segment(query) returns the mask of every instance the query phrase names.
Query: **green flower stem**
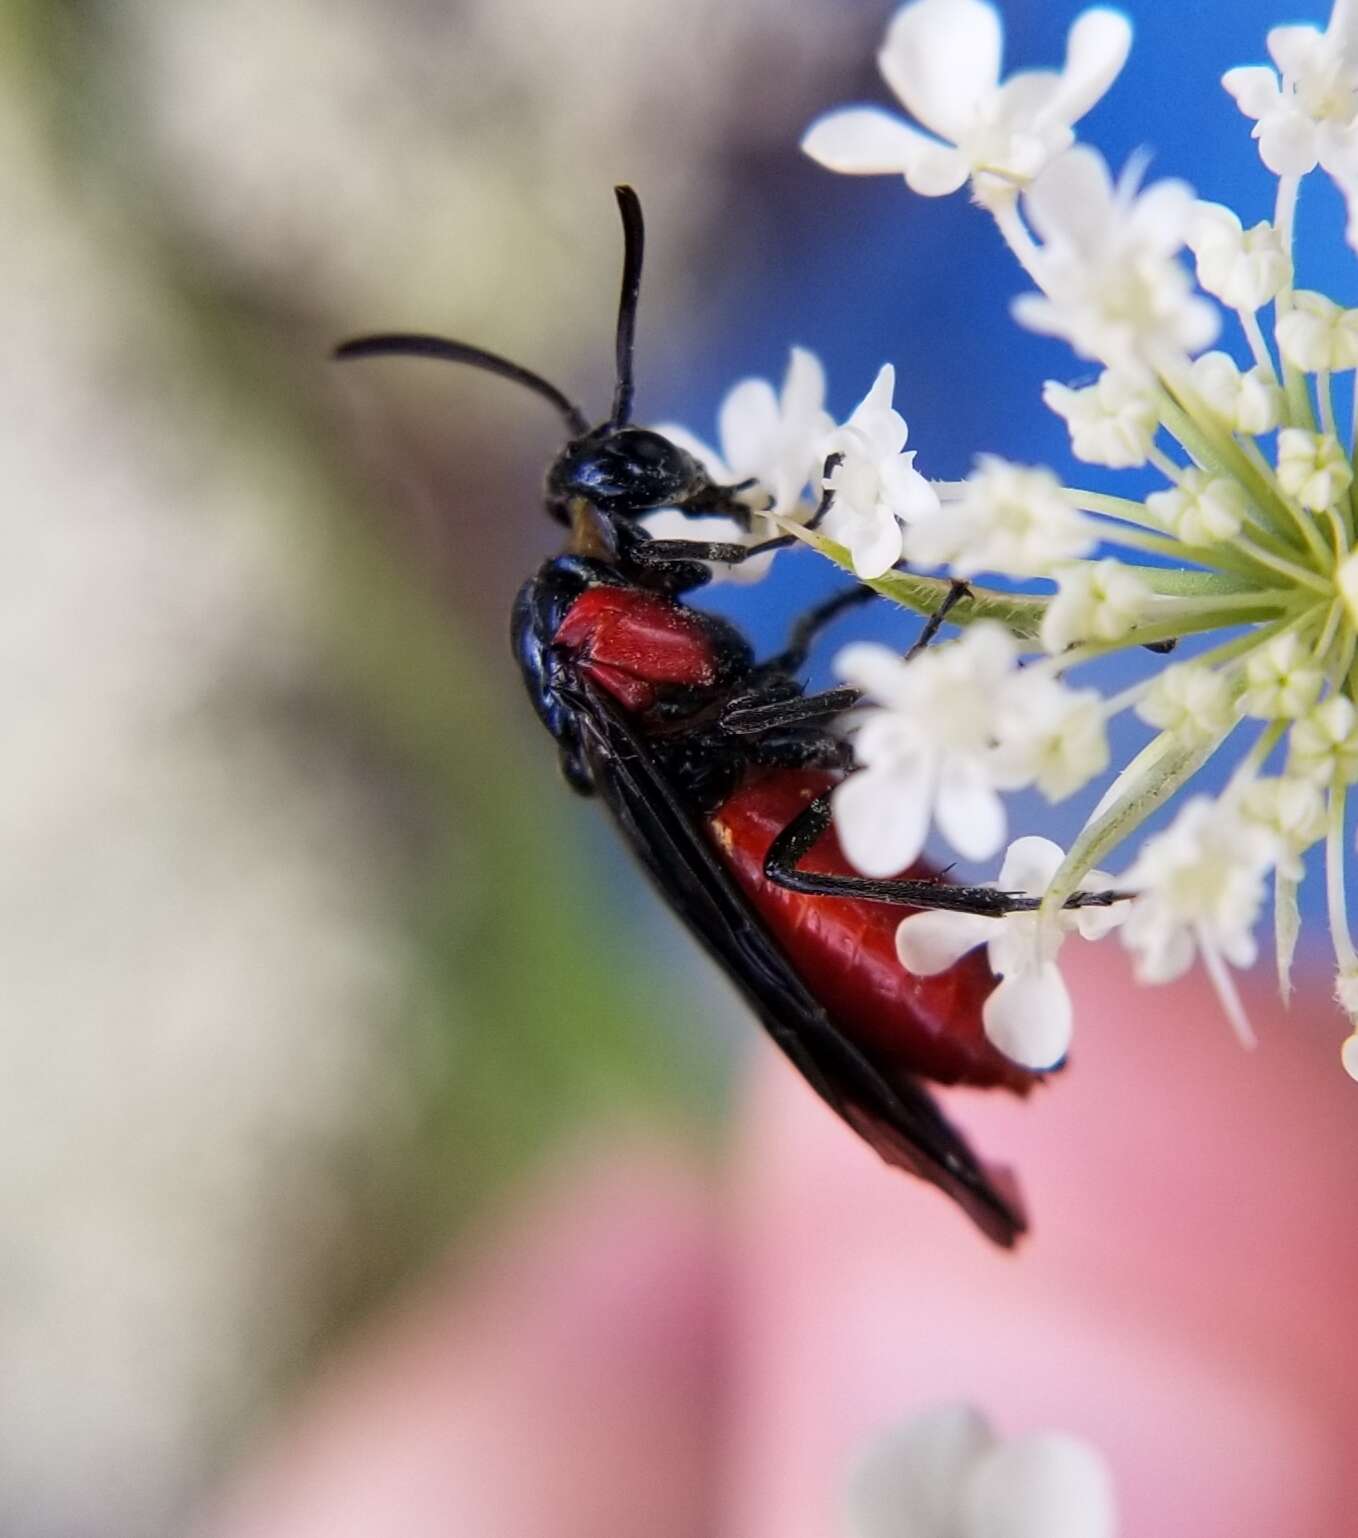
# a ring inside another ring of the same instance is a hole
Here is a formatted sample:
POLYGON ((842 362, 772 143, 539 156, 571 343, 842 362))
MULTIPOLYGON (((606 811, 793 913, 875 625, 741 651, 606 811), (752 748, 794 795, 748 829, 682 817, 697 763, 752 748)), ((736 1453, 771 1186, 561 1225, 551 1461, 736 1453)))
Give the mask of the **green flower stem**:
POLYGON ((1224 795, 1241 794, 1255 778, 1270 754, 1286 732, 1288 723, 1280 720, 1272 720, 1267 723, 1264 729, 1233 771, 1224 795))
POLYGON ((1290 1006, 1292 964, 1301 927, 1297 880, 1284 874, 1281 868, 1275 866, 1273 906, 1275 943, 1275 960, 1280 994, 1285 1007, 1290 1006))
POLYGON ((1215 421, 1211 411, 1186 381, 1164 379, 1160 400, 1162 420, 1202 466, 1213 473, 1236 481, 1246 489, 1260 517, 1275 534, 1286 535, 1291 529, 1290 515, 1277 491, 1271 472, 1261 475, 1236 438, 1222 427, 1204 425, 1215 421))
MULTIPOLYGON (((1291 264, 1293 247, 1293 231, 1300 178, 1295 176, 1279 177, 1275 206, 1274 225, 1291 264)), ((1314 430, 1315 423, 1305 377, 1283 358, 1283 380, 1291 425, 1314 430)), ((1275 302, 1275 333, 1277 321, 1292 307, 1293 283, 1291 275, 1277 296, 1275 302)))
POLYGON ((1358 684, 1353 674, 1355 651, 1358 647, 1358 633, 1346 625, 1340 633, 1332 663, 1327 669, 1327 675, 1331 688, 1338 692, 1341 688, 1353 699, 1358 699, 1354 689, 1358 684))
POLYGON ((1312 570, 1260 549, 1249 541, 1241 540, 1204 547, 1188 545, 1168 537, 1130 530, 1119 530, 1109 536, 1127 547, 1158 555, 1177 562, 1192 561, 1199 565, 1233 571, 1239 576, 1254 579, 1259 586, 1260 568, 1288 577, 1292 583, 1307 586, 1330 597, 1333 585, 1312 570))
POLYGON ((1273 358, 1259 323, 1257 312, 1238 309, 1237 314, 1256 363, 1266 374, 1271 382, 1278 384, 1278 377, 1273 358))
POLYGON ((1154 593, 1166 597, 1214 597, 1235 594, 1249 597, 1259 593, 1284 591, 1291 595, 1295 592, 1290 586, 1286 590, 1260 588, 1257 581, 1243 579, 1218 572, 1183 568, 1167 568, 1139 566, 1135 569, 1139 576, 1154 593))
MULTIPOLYGON (((1200 623, 1182 619, 1162 625, 1139 627, 1127 636, 1116 641, 1080 643, 1061 654, 1058 660, 1062 671, 1138 646, 1152 645, 1157 642, 1222 628, 1223 619, 1218 615, 1203 616, 1200 623)), ((1218 665, 1246 654, 1281 631, 1291 628, 1300 622, 1296 606, 1272 620, 1261 624, 1256 615, 1241 621, 1256 627, 1192 659, 1195 665, 1218 665)))
POLYGON ((1290 609, 1295 602, 1296 594, 1292 587, 1267 590, 1229 593, 1215 595, 1208 594, 1177 597, 1165 596, 1155 607, 1155 616, 1167 618, 1182 615, 1189 618, 1198 614, 1212 615, 1214 624, 1230 623, 1233 616, 1239 615, 1241 622, 1250 622, 1258 617, 1250 612, 1255 609, 1290 609))
POLYGON ((1041 911, 1045 922, 1053 922, 1057 913, 1092 868, 1110 851, 1123 841, 1200 769, 1228 738, 1234 726, 1215 739, 1188 743, 1169 732, 1158 734, 1120 773, 1094 815, 1080 832, 1044 896, 1041 911))
POLYGON ((1147 451, 1147 461, 1155 468, 1173 485, 1178 485, 1181 480, 1185 467, 1178 464, 1160 449, 1153 446, 1147 451))
POLYGON ((1334 410, 1332 386, 1332 376, 1330 370, 1321 370, 1316 372, 1316 394, 1320 410, 1321 431, 1337 439, 1337 430, 1334 410))
POLYGON ((1268 464, 1254 439, 1250 438, 1243 441, 1241 448, 1246 460, 1252 466, 1257 480, 1268 488, 1271 495, 1306 542, 1319 566, 1326 570, 1330 569, 1334 557, 1316 527, 1315 520, 1295 503, 1278 492, 1273 477, 1273 469, 1268 464))
POLYGON ((1041 291, 1045 292, 1045 285, 1041 275, 1042 253, 1024 224, 1018 210, 1017 189, 1014 196, 997 202, 990 208, 1000 233, 1021 267, 1041 291))
POLYGON ((1314 650, 1314 655, 1318 664, 1324 666, 1332 647, 1345 611, 1343 598, 1336 597, 1329 607, 1321 633, 1314 650))
MULTIPOLYGON (((1003 592, 969 584, 969 594, 949 609, 948 621, 963 627, 982 619, 992 619, 1004 625, 1018 640, 1036 640, 1050 598, 1046 596, 1003 592)), ((953 590, 952 581, 895 570, 865 583, 869 588, 926 618, 938 612, 953 590)), ((779 519, 781 529, 796 536, 846 571, 854 571, 848 550, 818 533, 779 519)))
POLYGON ((1063 487, 1063 491, 1074 507, 1082 511, 1113 518, 1144 528, 1152 532, 1162 532, 1163 528, 1148 512, 1143 503, 1119 496, 1087 490, 1083 488, 1063 487))

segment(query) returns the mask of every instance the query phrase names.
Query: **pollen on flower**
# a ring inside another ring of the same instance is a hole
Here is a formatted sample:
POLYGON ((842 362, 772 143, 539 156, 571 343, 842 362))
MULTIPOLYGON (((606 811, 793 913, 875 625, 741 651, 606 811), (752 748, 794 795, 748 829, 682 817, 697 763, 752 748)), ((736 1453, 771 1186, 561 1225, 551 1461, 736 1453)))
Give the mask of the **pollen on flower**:
POLYGON ((1278 843, 1278 865, 1284 874, 1295 880, 1300 879, 1303 871, 1300 856, 1324 836, 1326 831, 1326 810, 1324 797, 1319 787, 1310 781, 1294 776, 1258 778, 1245 789, 1240 803, 1242 816, 1273 834, 1278 843))
POLYGON ((1050 409, 1065 420, 1071 439, 1072 452, 1083 461, 1112 468, 1134 468, 1146 464, 1159 424, 1158 410, 1154 399, 1142 378, 1106 368, 1093 385, 1075 390, 1052 380, 1043 385, 1043 399, 1050 409))
POLYGON ((1161 525, 1188 545, 1202 546, 1233 539, 1244 525, 1248 504, 1245 491, 1238 481, 1225 476, 1212 475, 1195 467, 1184 471, 1178 484, 1170 490, 1150 495, 1146 500, 1146 508, 1161 525))
POLYGON ((1240 709, 1244 714, 1270 720, 1294 720, 1306 714, 1318 700, 1324 681, 1324 673, 1315 663, 1314 656, 1294 632, 1284 631, 1249 656, 1244 667, 1246 686, 1240 698, 1240 709))
POLYGON ((1047 607, 1042 620, 1041 641, 1047 652, 1057 654, 1082 641, 1116 642, 1125 638, 1141 621, 1154 597, 1146 581, 1131 567, 1111 556, 1094 563, 1069 564, 1057 572, 1058 591, 1047 607))
POLYGON ((1243 373, 1232 357, 1222 351, 1212 351, 1195 359, 1188 372, 1189 385, 1210 413, 1230 431, 1255 436, 1270 432, 1278 426, 1284 411, 1284 395, 1271 373, 1259 364, 1243 373))
POLYGON ((1278 230, 1266 220, 1246 231, 1232 209, 1216 203, 1198 202, 1187 236, 1187 243, 1195 254, 1198 282, 1202 288, 1235 310, 1254 312, 1275 298, 1291 277, 1291 263, 1278 230))
POLYGON ((1289 739, 1288 772, 1325 784, 1348 784, 1358 780, 1358 710, 1347 696, 1333 693, 1313 708, 1294 724, 1289 739))
POLYGON ((1346 371, 1358 367, 1358 309, 1344 309, 1321 293, 1310 291, 1298 291, 1293 294, 1291 308, 1278 319, 1277 328, 1279 346, 1285 360, 1303 371, 1346 371))
POLYGON ((1353 475, 1347 454, 1333 434, 1314 432, 1298 428, 1284 428, 1278 435, 1277 479, 1282 490, 1307 510, 1319 512, 1329 508, 1351 484, 1353 475))
POLYGON ((1170 666, 1161 673, 1137 708, 1137 714, 1147 723, 1188 740, 1209 739, 1225 731, 1232 723, 1236 714, 1235 697, 1229 681, 1223 673, 1192 663, 1170 666))

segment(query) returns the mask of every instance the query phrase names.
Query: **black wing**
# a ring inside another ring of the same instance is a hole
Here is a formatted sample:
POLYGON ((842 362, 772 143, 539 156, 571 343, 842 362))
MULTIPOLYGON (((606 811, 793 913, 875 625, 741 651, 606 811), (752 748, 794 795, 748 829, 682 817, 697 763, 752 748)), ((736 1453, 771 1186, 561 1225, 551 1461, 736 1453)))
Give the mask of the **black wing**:
POLYGON ((610 699, 577 675, 562 692, 576 713, 582 751, 598 791, 663 894, 746 997, 767 1030, 812 1086, 886 1161, 934 1183, 955 1199, 990 1238, 1010 1247, 1027 1226, 1015 1191, 999 1189, 1005 1176, 987 1172, 920 1083, 894 1074, 890 1082, 837 1027, 795 971, 680 799, 651 752, 610 699))

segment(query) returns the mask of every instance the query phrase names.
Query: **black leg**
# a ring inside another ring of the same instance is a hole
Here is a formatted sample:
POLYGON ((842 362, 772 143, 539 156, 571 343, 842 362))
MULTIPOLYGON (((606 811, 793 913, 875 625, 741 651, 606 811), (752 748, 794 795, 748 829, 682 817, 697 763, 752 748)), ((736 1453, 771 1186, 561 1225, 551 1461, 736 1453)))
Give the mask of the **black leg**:
POLYGON ((937 611, 929 617, 918 638, 905 654, 905 660, 909 661, 930 645, 950 612, 961 599, 972 596, 969 588, 965 582, 953 580, 948 593, 941 603, 937 611))
MULTIPOLYGON (((818 528, 831 509, 834 501, 835 493, 831 488, 823 486, 821 499, 815 512, 806 527, 813 530, 818 528)), ((827 480, 843 459, 842 453, 835 452, 829 455, 825 460, 822 472, 822 481, 827 480)))
POLYGON ((733 701, 720 715, 719 724, 723 732, 744 736, 834 717, 842 714, 858 703, 862 695, 855 689, 846 687, 808 696, 798 695, 792 698, 753 703, 750 696, 742 696, 733 701))
POLYGON ((721 564, 734 565, 769 551, 785 548, 797 542, 795 536, 785 535, 750 546, 730 543, 694 540, 658 539, 639 541, 630 549, 629 554, 633 560, 646 565, 663 565, 675 562, 709 561, 721 564))
POLYGON ((858 583, 838 592, 800 617, 794 624, 784 651, 762 664, 760 670, 770 672, 797 673, 805 666, 810 650, 820 631, 849 609, 873 600, 879 596, 874 590, 858 583))
POLYGON ((852 766, 852 746, 843 739, 829 733, 793 728, 786 732, 774 731, 768 732, 750 744, 748 752, 751 759, 763 766, 788 769, 831 769, 846 773, 852 766))
MULTIPOLYGON (((775 838, 764 860, 764 874, 771 881, 790 890, 809 895, 852 898, 898 905, 995 916, 1034 911, 1040 906, 1040 898, 983 887, 952 886, 938 880, 888 879, 810 873, 798 869, 799 863, 831 825, 831 807, 829 794, 814 798, 775 838)), ((1107 907, 1131 894, 1108 891, 1075 893, 1066 901, 1065 908, 1107 907)))

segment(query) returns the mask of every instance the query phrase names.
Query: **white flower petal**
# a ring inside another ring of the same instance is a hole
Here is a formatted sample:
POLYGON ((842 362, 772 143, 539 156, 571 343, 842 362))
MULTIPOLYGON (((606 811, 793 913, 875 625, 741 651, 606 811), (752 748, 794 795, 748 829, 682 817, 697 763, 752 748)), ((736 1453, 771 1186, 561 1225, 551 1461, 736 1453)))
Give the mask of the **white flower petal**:
POLYGON ((1077 145, 1051 162, 1025 193, 1025 205, 1035 229, 1044 241, 1068 242, 1082 249, 1094 249, 1106 232, 1113 199, 1112 180, 1103 157, 1089 146, 1077 145))
POLYGON ((771 383, 758 377, 739 381, 726 395, 719 410, 718 427, 722 451, 737 481, 753 475, 762 479, 769 465, 773 443, 780 421, 778 402, 771 383))
POLYGON ((1231 69, 1222 78, 1222 85, 1235 100, 1241 112, 1250 119, 1261 119, 1277 110, 1283 100, 1276 72, 1266 66, 1248 66, 1231 69))
POLYGON ((1319 29, 1312 25, 1298 24, 1276 26, 1268 32, 1267 43, 1269 53, 1282 75, 1295 77, 1324 64, 1325 38, 1319 29))
POLYGON ((856 520, 844 533, 855 573, 859 578, 871 581, 886 574, 902 556, 903 534, 901 526, 888 511, 870 520, 864 519, 856 520))
POLYGON ((836 110, 817 119, 802 138, 801 148, 811 158, 832 171, 848 174, 905 174, 908 168, 918 165, 925 154, 945 149, 894 115, 877 108, 863 107, 836 110))
MULTIPOLYGON (((965 1494, 959 1538, 1114 1538, 1117 1524, 1111 1475, 1103 1459, 1089 1445, 1064 1434, 1048 1432, 1022 1437, 994 1448, 975 1469, 965 1494)), ((934 1531, 941 1537, 948 1529, 940 1527, 934 1531)))
POLYGON ((987 859, 998 851, 1004 840, 1006 828, 1005 806, 982 769, 954 756, 945 764, 938 783, 936 816, 940 830, 954 849, 965 858, 974 860, 987 859))
POLYGON ((1059 968, 1051 961, 1020 971, 1003 978, 983 1005, 983 1025, 988 1038, 1008 1059, 1037 1072, 1052 1068, 1064 1058, 1069 1049, 1073 1025, 1073 1007, 1059 968))
POLYGON ((1001 22, 995 9, 981 0, 916 0, 897 11, 877 60, 884 78, 905 106, 923 126, 955 144, 962 142, 982 108, 998 87, 1002 45, 1001 22))
POLYGON ((856 870, 869 877, 884 878, 896 875, 919 858, 927 834, 932 800, 934 763, 923 756, 909 765, 896 766, 889 770, 866 768, 852 773, 833 791, 831 808, 842 851, 856 870))
POLYGON ((911 915, 902 920, 896 931, 897 955, 905 969, 916 976, 930 976, 945 971, 966 953, 991 940, 998 928, 1004 927, 1004 918, 933 910, 911 915))
POLYGON ((1066 124, 1073 124, 1086 114, 1106 93, 1125 64, 1132 42, 1132 25, 1120 12, 1100 7, 1085 11, 1076 20, 1068 33, 1066 59, 1059 87, 1048 108, 1048 116, 1066 124))
POLYGON ((966 1405, 946 1405, 927 1411, 877 1439, 867 1450, 849 1477, 845 1531, 857 1538, 937 1538, 954 1533, 958 1492, 978 1462, 996 1445, 996 1437, 983 1417, 966 1405))
POLYGON ((1280 109, 1261 120, 1256 131, 1261 158, 1268 169, 1278 176, 1298 176, 1307 174, 1317 166, 1319 153, 1316 126, 1312 119, 1299 112, 1280 109))
POLYGON ((792 346, 780 396, 781 414, 786 421, 796 422, 812 420, 823 412, 826 387, 824 367, 816 354, 805 347, 792 346))
POLYGON ((857 642, 842 648, 834 657, 834 670, 839 678, 876 700, 884 703, 892 701, 901 689, 907 666, 901 656, 890 648, 876 642, 857 642))
POLYGON ((1043 895, 1064 858, 1064 852, 1054 841, 1040 836, 1030 835, 1019 838, 1010 844, 1000 871, 997 884, 1001 890, 1010 892, 1019 891, 1035 896, 1043 895))
POLYGON ((936 146, 925 140, 903 172, 907 183, 918 195, 931 197, 946 196, 960 189, 966 182, 972 170, 971 162, 962 151, 943 146, 936 146))

